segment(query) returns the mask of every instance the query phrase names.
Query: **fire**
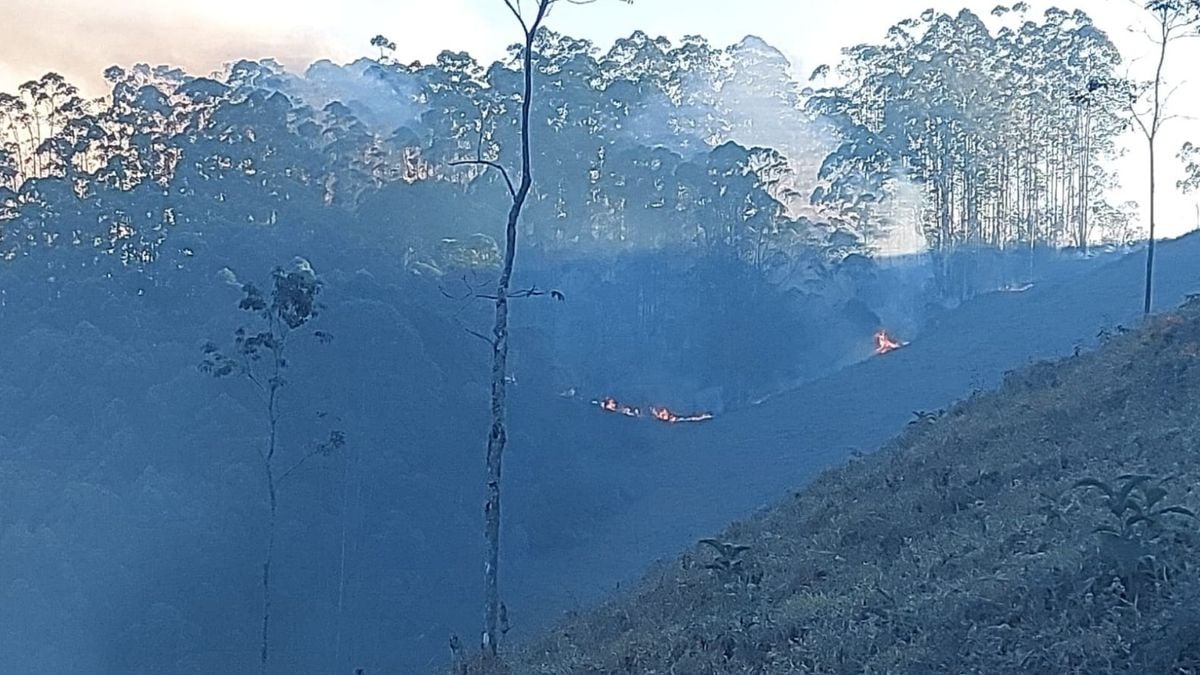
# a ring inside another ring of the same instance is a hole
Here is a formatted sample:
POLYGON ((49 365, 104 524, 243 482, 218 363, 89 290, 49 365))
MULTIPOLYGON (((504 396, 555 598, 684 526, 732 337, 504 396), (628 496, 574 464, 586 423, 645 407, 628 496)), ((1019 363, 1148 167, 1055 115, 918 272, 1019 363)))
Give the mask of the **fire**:
POLYGON ((618 403, 613 397, 606 397, 605 398, 595 402, 604 410, 606 411, 619 413, 628 417, 640 417, 641 413, 639 408, 618 403))
POLYGON ((699 422, 708 420, 714 417, 711 413, 706 412, 689 415, 680 415, 675 413, 664 407, 651 407, 652 414, 657 420, 668 423, 691 422, 699 422))
POLYGON ((874 337, 876 345, 875 353, 881 355, 898 349, 904 346, 904 344, 893 339, 889 335, 886 330, 881 328, 876 332, 874 337))
MULTIPOLYGON (((676 413, 665 407, 657 406, 650 406, 650 412, 653 419, 666 423, 675 423, 698 422, 714 419, 713 413, 703 412, 685 415, 676 413)), ((615 398, 609 396, 591 402, 603 410, 609 412, 618 413, 627 417, 639 418, 643 416, 640 408, 618 402, 615 398)))

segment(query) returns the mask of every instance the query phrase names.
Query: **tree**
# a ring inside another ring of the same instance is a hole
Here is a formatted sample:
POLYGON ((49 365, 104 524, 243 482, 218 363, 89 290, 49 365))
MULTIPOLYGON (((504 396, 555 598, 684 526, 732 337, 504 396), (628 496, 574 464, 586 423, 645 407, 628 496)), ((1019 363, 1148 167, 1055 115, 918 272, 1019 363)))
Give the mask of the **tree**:
POLYGON ((3 147, 12 155, 15 174, 12 179, 18 185, 31 174, 31 169, 26 167, 26 159, 22 148, 28 144, 20 136, 21 122, 27 118, 27 106, 21 98, 7 93, 0 93, 0 131, 4 134, 3 147))
POLYGON ((379 60, 382 62, 386 59, 385 54, 385 50, 394 53, 397 44, 381 34, 380 34, 373 37, 370 41, 371 46, 379 48, 380 54, 379 60))
MULTIPOLYGON (((285 464, 277 451, 280 416, 280 395, 287 382, 285 374, 290 365, 287 356, 288 339, 293 332, 304 327, 317 317, 321 307, 316 301, 322 286, 306 260, 298 258, 290 272, 277 267, 272 273, 273 287, 268 297, 251 282, 242 286, 243 297, 238 307, 254 316, 260 324, 257 332, 238 327, 235 333, 234 351, 227 354, 211 343, 205 345, 201 371, 216 377, 241 376, 251 383, 263 403, 267 429, 264 447, 258 450, 266 481, 266 493, 268 504, 267 539, 262 568, 263 603, 260 651, 260 673, 267 673, 269 654, 269 631, 271 611, 271 569, 275 546, 279 491, 286 481, 315 456, 329 456, 343 447, 345 440, 343 431, 333 430, 325 439, 285 464)), ((318 330, 312 335, 323 342, 329 339, 328 334, 318 330)))
POLYGON ((1152 307, 1153 270, 1156 244, 1155 239, 1156 217, 1156 143, 1163 124, 1171 118, 1164 113, 1170 92, 1164 93, 1164 68, 1170 43, 1195 33, 1200 24, 1200 0, 1148 0, 1143 7, 1151 14, 1153 21, 1153 32, 1147 32, 1147 36, 1157 48, 1155 72, 1153 78, 1131 99, 1131 112, 1138 128, 1146 140, 1149 154, 1149 224, 1143 312, 1148 315, 1152 307))
POLYGON ((1183 146, 1177 156, 1184 164, 1185 178, 1179 181, 1177 187, 1185 193, 1190 193, 1200 190, 1200 146, 1191 142, 1187 142, 1183 146))
MULTIPOLYGON (((831 219, 844 221, 861 236, 872 239, 901 224, 917 222, 940 264, 958 247, 984 245, 1005 248, 1020 244, 1030 248, 1040 244, 1088 246, 1095 212, 1103 209, 1104 161, 1116 155, 1116 140, 1127 123, 1127 100, 1115 74, 1121 56, 1114 45, 1083 11, 1048 10, 1041 22, 1029 20, 1025 3, 995 7, 993 27, 965 9, 954 16, 930 10, 894 25, 880 44, 863 44, 848 49, 836 69, 839 84, 814 90, 806 103, 810 113, 831 126, 841 141, 822 163, 811 202, 831 219)), ((935 268, 944 291, 962 291, 947 266, 935 268)), ((826 80, 830 68, 820 67, 813 79, 826 80)))
MULTIPOLYGON (((502 458, 507 439, 507 398, 509 339, 509 298, 543 294, 533 289, 511 293, 511 284, 517 247, 518 223, 533 184, 531 157, 530 120, 533 103, 534 42, 550 11, 559 0, 537 0, 533 11, 523 9, 519 0, 503 0, 521 28, 523 36, 521 55, 522 80, 519 139, 521 151, 520 181, 514 186, 508 171, 498 162, 481 158, 451 162, 451 166, 476 165, 502 173, 511 201, 506 221, 503 260, 494 296, 490 297, 495 306, 494 321, 489 341, 492 353, 491 400, 491 423, 487 441, 485 506, 484 623, 481 639, 483 657, 487 663, 496 660, 500 633, 508 628, 501 625, 502 603, 500 598, 498 573, 500 544, 502 458)), ((566 0, 574 4, 585 4, 591 0, 566 0)))
POLYGON ((18 179, 20 172, 14 154, 11 153, 7 147, 0 146, 0 185, 14 191, 18 186, 18 179))

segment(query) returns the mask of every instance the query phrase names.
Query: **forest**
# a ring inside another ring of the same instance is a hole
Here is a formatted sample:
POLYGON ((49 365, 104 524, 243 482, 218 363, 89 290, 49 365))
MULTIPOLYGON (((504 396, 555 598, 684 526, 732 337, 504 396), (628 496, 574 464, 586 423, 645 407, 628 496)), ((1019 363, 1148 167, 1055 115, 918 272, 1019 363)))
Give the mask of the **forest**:
MULTIPOLYGON (((534 635, 563 612, 590 605, 657 557, 676 552, 683 534, 652 534, 637 553, 601 549, 602 535, 657 507, 643 493, 667 434, 699 434, 705 425, 624 424, 595 406, 607 398, 722 419, 872 357, 884 327, 906 343, 981 295, 1069 281, 1145 244, 1141 204, 1111 201, 1120 176, 1112 168, 1155 83, 1134 82, 1110 36, 1082 10, 1034 11, 1020 2, 986 14, 928 11, 898 22, 874 42, 845 46, 841 60, 800 75, 781 51, 754 35, 725 46, 695 35, 673 40, 639 32, 602 46, 542 27, 493 64, 447 50, 430 63, 402 63, 391 40, 379 34, 352 64, 318 61, 299 73, 271 59, 237 61, 205 76, 168 65, 111 66, 98 99, 52 71, 0 96, 0 535, 0 671, 34 673, 252 673, 267 660, 261 589, 269 575, 271 672, 437 672, 475 642, 482 589, 480 548, 483 445, 496 386, 487 343, 497 277, 510 268, 502 226, 519 189, 503 167, 520 167, 524 139, 536 174, 519 214, 520 259, 513 277, 512 353, 501 379, 511 395, 503 582, 515 640, 534 635), (594 579, 579 579, 568 560, 599 559, 594 579)), ((1159 158, 1180 155, 1190 177, 1167 191, 1200 189, 1200 150, 1160 147, 1159 158)))
MULTIPOLYGON (((1105 202, 1116 138, 1131 124, 1119 52, 1083 11, 1054 10, 1029 18, 1019 5, 997 8, 992 24, 966 10, 954 15, 928 12, 895 25, 881 43, 848 47, 842 63, 817 68, 808 82, 796 82, 784 55, 753 36, 722 49, 695 35, 677 44, 637 32, 607 49, 546 30, 537 36, 536 119, 543 121, 535 158, 547 177, 532 201, 524 234, 531 246, 550 251, 669 249, 721 256, 779 275, 874 250, 889 231, 912 221, 936 253, 969 246, 1086 246, 1133 241, 1127 205, 1105 202)), ((408 263, 442 265, 436 242, 479 234, 461 211, 501 188, 498 176, 447 166, 452 160, 478 155, 495 160, 516 149, 519 73, 511 63, 479 64, 467 53, 442 53, 434 64, 394 63, 384 47, 379 57, 342 66, 320 61, 298 76, 271 61, 236 63, 213 77, 197 77, 167 66, 110 67, 111 94, 91 102, 53 72, 0 97, 6 259, 33 255, 35 249, 71 248, 143 270, 153 261, 172 266, 194 249, 177 239, 201 222, 209 229, 277 224, 303 229, 314 221, 336 220, 351 231, 400 220, 388 243, 413 249, 408 263), (436 222, 421 222, 410 206, 439 214, 436 222)))

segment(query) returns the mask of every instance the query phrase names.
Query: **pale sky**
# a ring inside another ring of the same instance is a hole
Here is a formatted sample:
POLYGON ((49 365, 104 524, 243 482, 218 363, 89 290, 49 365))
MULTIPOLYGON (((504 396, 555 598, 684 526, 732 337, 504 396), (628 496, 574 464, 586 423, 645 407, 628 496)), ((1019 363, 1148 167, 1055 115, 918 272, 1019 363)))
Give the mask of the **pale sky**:
MULTIPOLYGON (((381 32, 397 43, 397 58, 429 60, 443 49, 468 50, 482 61, 498 57, 517 34, 500 0, 147 0, 1 0, 0 24, 6 28, 0 46, 0 91, 13 91, 21 83, 53 69, 96 94, 104 67, 140 63, 181 65, 191 73, 209 73, 231 59, 271 57, 298 69, 321 57, 344 62, 376 51, 367 44, 371 36, 381 32)), ((951 13, 966 6, 985 18, 998 0, 638 0, 632 6, 613 0, 600 0, 584 7, 561 3, 550 19, 551 28, 591 40, 602 46, 637 29, 674 38, 697 33, 722 46, 754 33, 784 51, 804 76, 817 64, 836 62, 841 47, 882 39, 888 26, 931 7, 951 13)), ((1160 144, 1162 234, 1172 237, 1195 228, 1200 220, 1200 195, 1178 195, 1173 186, 1182 174, 1176 155, 1184 140, 1200 141, 1200 121, 1179 119, 1164 130, 1160 144)), ((1149 46, 1143 35, 1127 31, 1144 17, 1131 0, 1063 0, 1055 4, 1066 9, 1084 8, 1133 62, 1134 75, 1147 73, 1149 46)), ((1130 136, 1131 151, 1118 167, 1126 184, 1114 198, 1145 201, 1143 184, 1144 149, 1130 136)), ((1200 59, 1200 44, 1179 43, 1166 74, 1178 83, 1200 59)), ((1172 102, 1176 113, 1200 115, 1200 83, 1183 86, 1172 102)), ((1037 16, 1052 3, 1035 0, 1029 3, 1037 16)))

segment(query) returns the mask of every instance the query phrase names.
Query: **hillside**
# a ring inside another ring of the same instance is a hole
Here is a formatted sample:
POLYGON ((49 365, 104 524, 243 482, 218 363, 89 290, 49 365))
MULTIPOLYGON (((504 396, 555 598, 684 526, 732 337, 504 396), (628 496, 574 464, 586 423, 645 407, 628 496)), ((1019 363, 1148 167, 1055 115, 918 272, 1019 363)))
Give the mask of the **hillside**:
POLYGON ((1055 672, 1196 672, 1200 665, 1196 524, 1184 509, 1200 510, 1200 462, 1193 452, 1200 433, 1200 302, 1193 300, 1176 312, 1157 317, 1137 332, 1118 332, 1094 352, 1034 365, 1009 375, 997 392, 974 396, 944 412, 914 419, 905 432, 878 452, 822 475, 807 488, 650 571, 638 586, 595 610, 576 615, 513 656, 513 673, 547 673, 1055 672), (1077 486, 1092 479, 1106 486, 1077 486))
MULTIPOLYGON (((588 607, 637 579, 654 560, 673 555, 692 543, 809 483, 823 470, 841 464, 854 454, 872 451, 904 429, 914 410, 935 410, 1000 385, 1004 373, 1042 359, 1059 358, 1096 345, 1098 332, 1138 324, 1145 256, 1138 251, 1070 277, 1040 283, 1021 293, 987 293, 932 321, 909 346, 880 358, 871 358, 777 396, 760 405, 722 415, 705 424, 688 427, 636 424, 552 400, 549 405, 522 405, 515 410, 513 430, 522 450, 513 454, 507 473, 512 478, 509 525, 534 532, 547 528, 525 504, 547 504, 539 513, 583 513, 587 517, 575 519, 578 540, 565 547, 511 562, 507 591, 515 639, 524 640, 546 628, 545 618, 588 607), (552 442, 545 439, 545 428, 555 429, 552 442)), ((1200 286, 1200 236, 1191 235, 1160 244, 1155 307, 1173 307, 1200 286)), ((460 621, 455 630, 465 635, 475 624, 460 621)))

